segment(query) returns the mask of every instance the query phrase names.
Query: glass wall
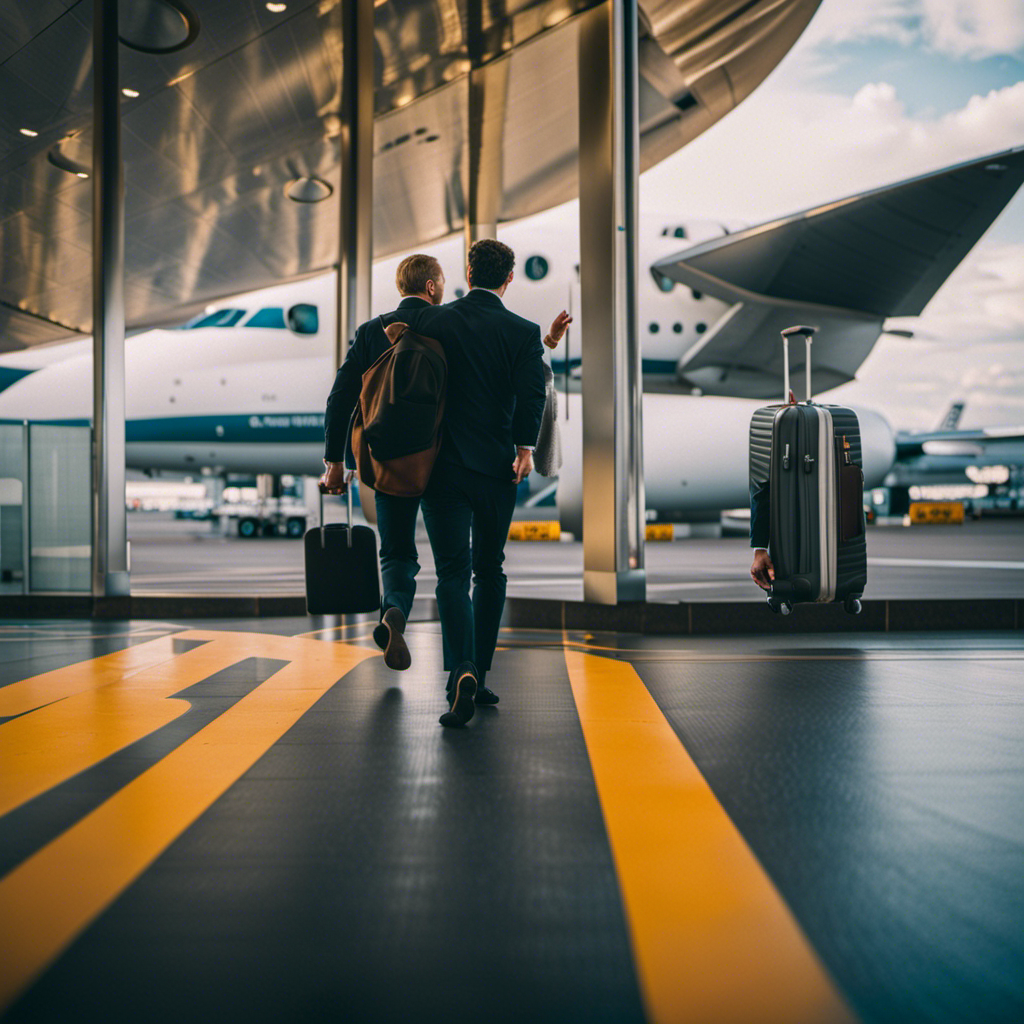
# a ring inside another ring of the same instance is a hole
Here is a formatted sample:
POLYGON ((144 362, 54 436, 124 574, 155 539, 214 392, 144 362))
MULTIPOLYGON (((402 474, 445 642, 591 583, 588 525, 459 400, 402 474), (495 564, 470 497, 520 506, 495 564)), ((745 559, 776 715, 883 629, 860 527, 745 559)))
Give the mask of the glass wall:
POLYGON ((25 562, 24 507, 26 473, 25 426, 20 423, 0 423, 0 594, 26 592, 25 562))
POLYGON ((91 430, 87 427, 29 425, 29 507, 30 541, 29 587, 32 592, 88 592, 91 588, 91 430))

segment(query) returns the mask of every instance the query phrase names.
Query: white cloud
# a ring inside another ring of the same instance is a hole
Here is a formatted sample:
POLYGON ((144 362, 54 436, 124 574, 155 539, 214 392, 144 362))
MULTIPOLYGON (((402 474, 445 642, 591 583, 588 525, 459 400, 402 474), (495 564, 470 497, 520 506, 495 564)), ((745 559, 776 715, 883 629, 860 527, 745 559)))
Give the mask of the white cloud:
POLYGON ((923 0, 923 32, 926 42, 936 51, 954 56, 978 59, 1001 54, 1010 54, 1024 47, 1024 4, 1017 0, 923 0))
POLYGON ((1024 4, 1017 0, 825 0, 803 36, 801 45, 809 48, 876 41, 890 42, 905 47, 924 45, 936 52, 958 58, 981 59, 995 55, 1015 53, 1024 46, 1024 4))
POLYGON ((754 223, 1024 143, 1024 85, 1024 81, 970 99, 963 107, 935 119, 909 117, 893 85, 883 82, 866 84, 853 98, 836 94, 802 92, 780 86, 765 86, 704 135, 644 176, 644 196, 661 207, 675 201, 687 215, 736 218, 754 223))

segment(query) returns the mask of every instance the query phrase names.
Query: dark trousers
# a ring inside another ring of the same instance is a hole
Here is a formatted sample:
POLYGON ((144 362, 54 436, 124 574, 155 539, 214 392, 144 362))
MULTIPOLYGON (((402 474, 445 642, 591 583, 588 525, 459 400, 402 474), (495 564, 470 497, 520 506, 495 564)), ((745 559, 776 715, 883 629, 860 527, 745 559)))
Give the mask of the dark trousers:
POLYGON ((398 607, 408 620, 416 590, 415 578, 419 570, 418 555, 415 540, 416 520, 421 498, 398 497, 375 492, 377 523, 380 541, 380 558, 382 581, 381 617, 390 607, 398 607))
POLYGON ((506 577, 503 572, 504 548, 515 505, 516 485, 446 462, 437 462, 422 501, 424 518, 435 561, 438 580, 436 594, 442 632, 445 670, 450 671, 466 660, 474 663, 481 675, 490 669, 505 601, 506 577), (474 591, 470 600, 471 573, 474 591))

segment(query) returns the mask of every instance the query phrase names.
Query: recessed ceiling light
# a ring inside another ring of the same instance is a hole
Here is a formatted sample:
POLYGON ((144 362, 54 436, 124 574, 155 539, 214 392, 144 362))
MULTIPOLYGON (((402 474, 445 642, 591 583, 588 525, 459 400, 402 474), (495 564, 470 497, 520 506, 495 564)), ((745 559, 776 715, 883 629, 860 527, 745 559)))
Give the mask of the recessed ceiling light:
POLYGON ((123 95, 129 98, 137 98, 140 96, 140 92, 134 89, 127 87, 121 89, 123 95))
POLYGON ((266 5, 267 10, 273 13, 283 13, 287 8, 287 4, 278 2, 267 2, 266 5))
POLYGON ((28 137, 37 137, 39 132, 28 128, 21 128, 20 133, 28 137))
POLYGON ((84 179, 89 179, 89 174, 84 172, 78 171, 80 172, 75 172, 77 177, 84 179))
POLYGON ((333 190, 330 184, 322 179, 314 176, 301 176, 288 183, 285 187, 285 195, 294 202, 308 204, 320 202, 331 196, 333 190))
POLYGON ((198 35, 200 27, 198 18, 184 0, 133 0, 133 4, 122 4, 119 19, 119 37, 122 43, 131 48, 146 53, 159 54, 174 52, 191 44, 198 35))

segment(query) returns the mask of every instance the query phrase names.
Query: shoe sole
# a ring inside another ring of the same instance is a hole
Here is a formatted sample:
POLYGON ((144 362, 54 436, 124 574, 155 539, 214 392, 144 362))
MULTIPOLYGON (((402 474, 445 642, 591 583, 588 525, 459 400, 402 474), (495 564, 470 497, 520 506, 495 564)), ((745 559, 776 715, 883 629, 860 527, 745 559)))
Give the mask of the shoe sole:
POLYGON ((475 712, 474 700, 477 688, 477 680, 472 676, 467 674, 462 676, 456 681, 454 701, 450 710, 441 716, 439 721, 442 726, 451 727, 463 726, 472 718, 475 712))
POLYGON ((373 639, 383 651, 385 665, 395 671, 403 671, 411 667, 411 655, 402 633, 387 621, 391 610, 389 609, 381 623, 373 630, 373 639))

